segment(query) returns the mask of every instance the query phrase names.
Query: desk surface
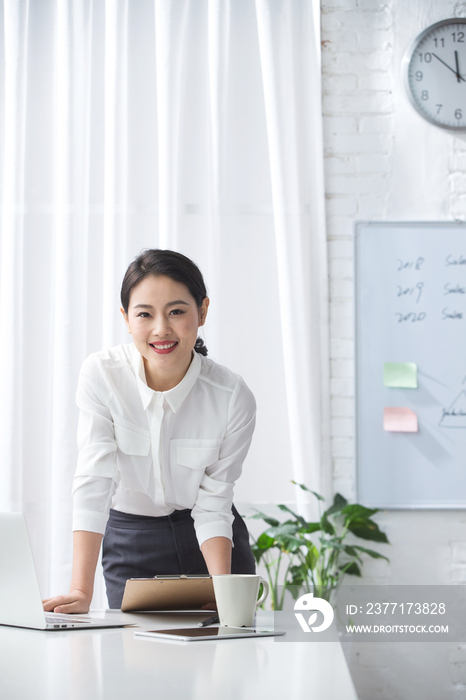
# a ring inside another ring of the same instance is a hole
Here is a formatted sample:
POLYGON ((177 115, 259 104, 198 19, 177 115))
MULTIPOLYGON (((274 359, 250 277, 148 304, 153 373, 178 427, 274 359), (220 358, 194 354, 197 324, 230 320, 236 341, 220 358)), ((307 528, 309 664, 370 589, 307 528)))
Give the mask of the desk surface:
MULTIPOLYGON (((302 700, 312 697, 321 700, 358 700, 339 642, 285 642, 286 637, 274 638, 224 640, 186 643, 134 637, 133 628, 50 632, 4 627, 0 627, 0 696, 6 700, 94 700, 106 698, 120 700, 155 698, 165 700, 280 700, 286 697, 302 700)), ((136 624, 145 629, 194 626, 204 617, 194 613, 125 614, 118 611, 107 611, 93 614, 136 624)), ((259 611, 258 624, 269 627, 273 621, 273 613, 259 611)), ((284 629, 277 612, 278 626, 284 629)))

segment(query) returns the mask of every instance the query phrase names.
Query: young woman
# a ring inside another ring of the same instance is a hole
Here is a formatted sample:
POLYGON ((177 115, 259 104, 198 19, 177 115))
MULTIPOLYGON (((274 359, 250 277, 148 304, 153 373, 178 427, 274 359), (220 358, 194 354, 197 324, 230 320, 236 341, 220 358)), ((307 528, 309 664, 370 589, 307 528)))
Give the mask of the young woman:
POLYGON ((240 376, 207 358, 207 350, 197 333, 206 320, 209 302, 203 278, 195 263, 177 252, 156 249, 145 251, 130 264, 123 280, 121 292, 121 311, 133 342, 91 355, 82 366, 76 399, 80 410, 78 433, 79 459, 73 487, 73 569, 70 593, 44 601, 44 610, 66 613, 88 612, 92 597, 95 571, 103 535, 103 567, 110 608, 120 608, 126 579, 166 574, 188 574, 255 573, 255 565, 245 524, 232 504, 233 490, 251 441, 255 422, 255 400, 240 376))

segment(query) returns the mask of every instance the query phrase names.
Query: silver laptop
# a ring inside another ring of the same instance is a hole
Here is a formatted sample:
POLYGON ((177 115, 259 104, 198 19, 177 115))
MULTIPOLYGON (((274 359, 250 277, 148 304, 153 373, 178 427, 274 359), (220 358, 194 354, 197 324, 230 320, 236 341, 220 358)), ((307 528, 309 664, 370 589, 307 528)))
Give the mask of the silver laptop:
POLYGON ((4 625, 52 631, 89 628, 124 627, 125 623, 117 623, 80 615, 66 615, 44 612, 25 520, 21 513, 0 513, 0 625, 4 625))

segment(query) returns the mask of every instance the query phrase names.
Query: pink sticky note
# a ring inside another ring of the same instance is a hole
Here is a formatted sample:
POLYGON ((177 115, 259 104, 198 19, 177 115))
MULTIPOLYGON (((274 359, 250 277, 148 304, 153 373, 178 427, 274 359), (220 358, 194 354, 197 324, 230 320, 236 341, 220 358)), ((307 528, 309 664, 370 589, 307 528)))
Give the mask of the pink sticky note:
POLYGON ((392 432, 418 432, 418 419, 416 414, 410 409, 406 407, 384 407, 384 430, 392 432))

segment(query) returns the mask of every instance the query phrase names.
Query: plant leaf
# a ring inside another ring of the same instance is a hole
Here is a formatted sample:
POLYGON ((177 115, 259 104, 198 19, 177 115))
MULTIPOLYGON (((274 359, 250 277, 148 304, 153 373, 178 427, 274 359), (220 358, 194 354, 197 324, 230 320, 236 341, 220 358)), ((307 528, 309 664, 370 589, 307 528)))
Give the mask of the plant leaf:
POLYGON ((269 537, 263 532, 256 541, 251 544, 251 549, 255 558, 257 563, 259 563, 264 554, 272 548, 276 546, 273 538, 269 537))
POLYGON ((306 526, 307 524, 306 520, 301 516, 292 511, 290 508, 283 504, 278 505, 278 507, 283 511, 290 513, 295 519, 301 523, 301 525, 306 526))
POLYGON ((342 573, 361 577, 361 572, 359 566, 355 563, 357 562, 352 562, 348 565, 340 566, 339 568, 342 573))
POLYGON ((326 534, 334 535, 335 533, 335 529, 331 522, 327 518, 325 512, 321 518, 321 522, 322 528, 326 534))
POLYGON ((328 516, 340 512, 347 506, 347 501, 341 494, 337 493, 334 498, 334 502, 326 512, 325 510, 324 516, 328 516))
POLYGON ((345 545, 341 543, 340 539, 333 537, 325 539, 321 539, 321 548, 324 549, 336 549, 341 550, 345 549, 345 545))
POLYGON ((305 560, 308 567, 311 571, 314 570, 319 558, 319 552, 317 548, 313 544, 313 546, 308 547, 308 551, 305 556, 305 560))
POLYGON ((254 519, 261 519, 268 524, 272 526, 276 526, 280 524, 280 522, 274 518, 270 517, 263 513, 256 510, 256 514, 249 516, 249 518, 254 519))
POLYGON ((287 584, 291 586, 301 586, 307 579, 307 568, 302 564, 299 566, 292 566, 289 573, 291 578, 287 584))
POLYGON ((316 492, 309 489, 303 484, 298 483, 293 480, 290 482, 298 486, 303 490, 307 492, 311 493, 319 500, 323 501, 325 500, 321 495, 316 492))
POLYGON ((318 531, 322 529, 321 523, 317 522, 314 522, 310 523, 306 523, 306 527, 305 528, 301 528, 300 532, 303 534, 309 534, 318 531))
POLYGON ((376 523, 369 519, 358 522, 350 523, 347 528, 356 536, 363 539, 385 543, 389 543, 386 534, 381 531, 376 523))
POLYGON ((347 520, 359 519, 366 520, 379 511, 379 509, 370 509, 363 506, 359 504, 350 504, 342 509, 342 515, 348 516, 347 520))
POLYGON ((265 551, 269 549, 274 546, 274 539, 267 535, 264 531, 259 537, 254 544, 257 548, 259 550, 265 551))
POLYGON ((259 564, 263 554, 264 554, 264 550, 257 549, 254 545, 251 545, 251 549, 254 557, 257 563, 259 564))
POLYGON ((299 526, 297 523, 288 522, 269 528, 265 533, 270 537, 276 539, 283 536, 292 536, 299 532, 299 526))
POLYGON ((353 557, 362 563, 362 560, 360 556, 356 550, 358 549, 354 546, 345 545, 344 549, 345 553, 353 557))
POLYGON ((389 562, 389 558, 373 550, 362 547, 358 545, 354 545, 353 548, 358 550, 367 554, 373 558, 382 558, 389 562))
POLYGON ((292 553, 296 553, 303 545, 303 541, 299 539, 292 536, 282 536, 275 539, 276 546, 279 546, 282 552, 292 553))

